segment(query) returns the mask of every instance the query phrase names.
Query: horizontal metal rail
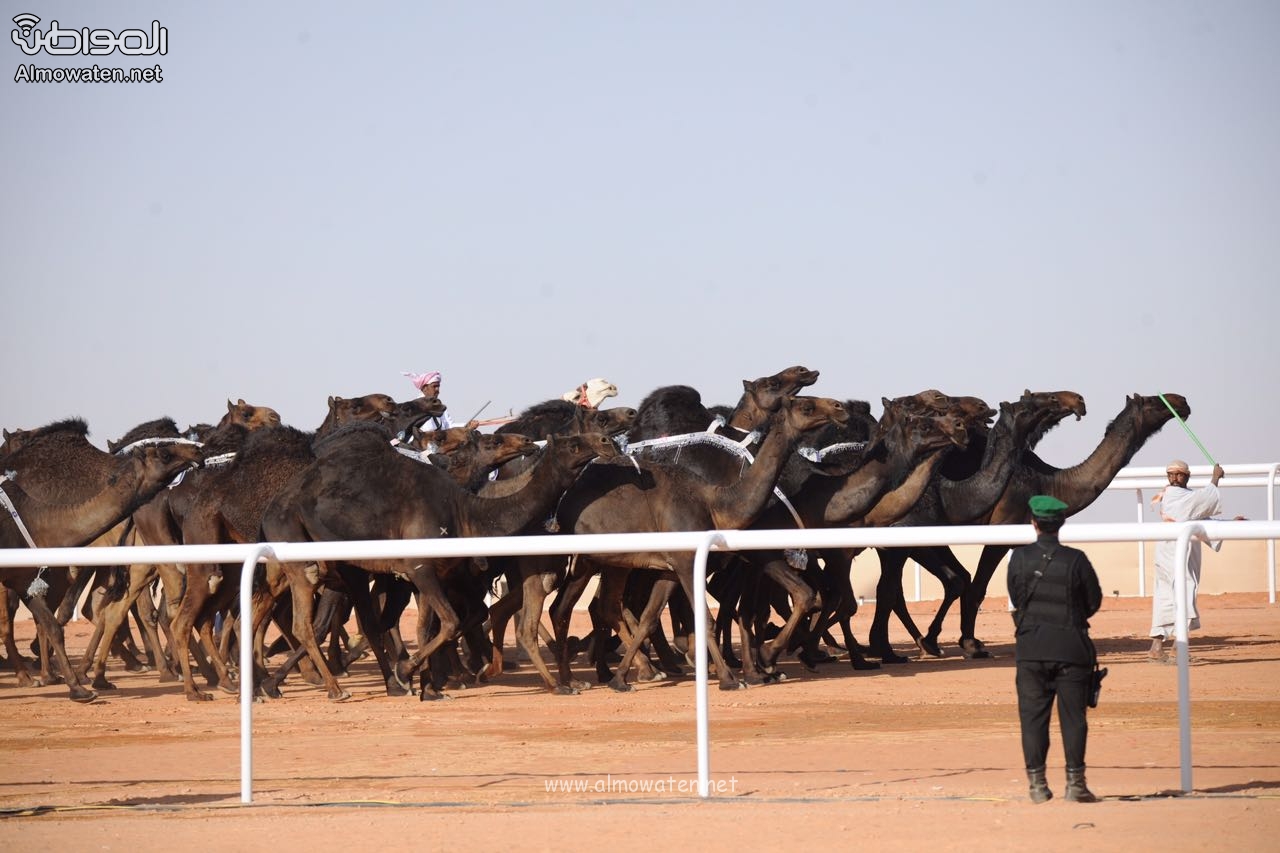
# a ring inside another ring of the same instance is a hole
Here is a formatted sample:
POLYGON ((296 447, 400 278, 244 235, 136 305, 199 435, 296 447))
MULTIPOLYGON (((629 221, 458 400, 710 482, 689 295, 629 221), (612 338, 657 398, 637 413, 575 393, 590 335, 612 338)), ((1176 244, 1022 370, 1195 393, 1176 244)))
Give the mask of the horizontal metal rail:
MULTIPOLYGON (((252 575, 258 563, 269 560, 300 561, 486 556, 624 553, 654 550, 695 552, 695 602, 705 603, 706 557, 711 550, 726 551, 801 548, 880 547, 944 545, 1021 545, 1034 539, 1031 525, 987 525, 849 529, 717 531, 406 540, 367 540, 347 542, 13 549, 0 549, 0 568, 9 567, 178 563, 241 563, 240 614, 251 614, 252 575)), ((1176 618, 1183 789, 1190 791, 1190 693, 1186 641, 1185 563, 1189 538, 1273 540, 1280 538, 1280 523, 1259 521, 1225 522, 1210 521, 1174 524, 1068 524, 1059 535, 1064 543, 1176 541, 1183 571, 1175 577, 1176 618)), ((709 797, 709 753, 705 606, 695 606, 698 681, 697 724, 699 796, 709 797)), ((252 680, 251 642, 241 641, 241 802, 252 803, 252 689, 244 680, 252 680)))

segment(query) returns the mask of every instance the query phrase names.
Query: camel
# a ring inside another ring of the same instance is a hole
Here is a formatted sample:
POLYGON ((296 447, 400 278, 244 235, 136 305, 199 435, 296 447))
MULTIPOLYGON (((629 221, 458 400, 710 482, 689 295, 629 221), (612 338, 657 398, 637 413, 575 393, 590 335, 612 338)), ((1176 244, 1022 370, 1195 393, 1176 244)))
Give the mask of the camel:
MULTIPOLYGON (((884 413, 859 458, 831 465, 793 458, 782 485, 793 507, 773 504, 753 524, 754 529, 786 529, 797 525, 793 510, 804 528, 883 526, 913 504, 948 450, 967 445, 967 422, 987 410, 965 399, 953 404, 957 412, 938 413, 931 408, 919 406, 913 398, 883 399, 884 413)), ((874 668, 860 658, 848 622, 856 607, 848 577, 849 556, 840 558, 829 553, 825 558, 827 569, 817 584, 834 591, 835 614, 823 620, 839 618, 854 668, 874 668)), ((745 612, 739 614, 739 630, 743 638, 743 660, 748 682, 770 679, 777 656, 789 647, 790 638, 785 631, 756 649, 752 621, 745 612), (751 658, 758 653, 758 669, 751 658)), ((796 578, 802 594, 792 595, 788 624, 813 604, 813 588, 802 582, 780 552, 754 551, 744 557, 772 567, 779 576, 785 572, 796 578)), ((767 614, 757 613, 756 620, 767 614)))
POLYGON ((535 440, 542 440, 554 435, 582 434, 588 432, 596 432, 612 436, 628 430, 636 417, 636 410, 624 407, 605 409, 588 408, 561 400, 549 400, 526 408, 517 418, 498 427, 494 434, 520 434, 535 440))
MULTIPOLYGON (((823 398, 783 397, 753 462, 736 482, 725 484, 708 481, 683 467, 661 463, 596 465, 589 468, 564 496, 556 513, 562 531, 577 533, 636 532, 741 528, 751 523, 769 500, 783 466, 803 433, 832 422, 841 423, 848 417, 839 401, 823 398)), ((578 565, 604 568, 600 598, 607 618, 628 644, 609 687, 621 691, 632 689, 625 679, 640 645, 655 628, 658 615, 677 580, 690 602, 693 597, 693 555, 686 552, 665 552, 579 556, 578 565), (627 571, 635 569, 674 573, 676 580, 664 579, 657 584, 637 624, 630 629, 624 622, 620 598, 627 571)), ((570 680, 567 637, 569 614, 576 596, 567 590, 556 602, 553 617, 559 653, 560 680, 554 682, 535 652, 533 631, 534 615, 542 610, 537 577, 525 585, 525 617, 521 624, 521 642, 550 688, 559 693, 573 693, 581 688, 570 680)), ((722 691, 739 687, 714 642, 708 642, 722 691)), ((576 575, 578 589, 588 572, 576 575)))
MULTIPOLYGON (((317 445, 316 461, 272 502, 263 519, 263 535, 274 541, 324 541, 391 538, 408 539, 512 535, 548 513, 581 470, 596 457, 608 459, 619 454, 610 438, 598 433, 551 437, 528 476, 507 496, 488 498, 469 494, 436 467, 420 465, 388 448, 383 434, 374 425, 350 425, 317 445)), ((368 596, 366 573, 397 573, 410 579, 418 594, 417 649, 408 659, 391 666, 381 642, 370 640, 391 694, 406 690, 429 656, 455 634, 459 621, 440 582, 463 562, 462 558, 415 560, 362 560, 349 563, 279 564, 293 597, 293 632, 323 676, 331 701, 349 698, 322 660, 312 628, 313 596, 318 586, 342 582, 354 599, 362 630, 371 635, 378 623, 368 596), (428 636, 429 615, 439 619, 438 631, 428 636)), ((436 699, 442 696, 424 679, 420 699, 436 699)), ((262 617, 261 609, 255 609, 255 626, 262 617)))
MULTIPOLYGON (((253 406, 240 399, 235 404, 228 401, 227 411, 218 423, 203 433, 201 451, 203 467, 159 493, 132 515, 134 544, 181 544, 181 521, 201 483, 217 468, 228 464, 241 447, 250 431, 280 426, 280 419, 276 410, 263 406, 253 406)), ((184 580, 177 567, 170 564, 128 566, 122 593, 103 607, 79 670, 97 690, 115 689, 105 674, 108 649, 99 645, 101 636, 111 637, 125 622, 128 613, 141 602, 151 613, 143 623, 154 666, 160 671, 160 682, 177 681, 179 667, 164 654, 156 626, 162 626, 172 647, 176 647, 167 618, 162 620, 155 615, 149 594, 144 594, 159 577, 169 606, 165 610, 172 613, 181 597, 184 580)), ((107 442, 113 451, 127 447, 134 441, 152 439, 144 433, 160 431, 157 426, 147 430, 143 424, 116 442, 107 442)), ((200 663, 208 675, 214 674, 202 658, 200 663)))
MULTIPOLYGON (((1069 504, 1066 515, 1074 515, 1090 505, 1146 442, 1173 418, 1169 405, 1183 421, 1190 416, 1190 407, 1183 395, 1166 393, 1167 407, 1159 395, 1143 396, 1135 393, 1128 397, 1116 418, 1108 424, 1101 442, 1086 459, 1068 469, 1051 466, 1029 450, 1023 451, 1004 491, 989 514, 974 523, 1005 524, 1025 524, 1031 522, 1027 501, 1035 494, 1051 495, 1069 504)), ((990 657, 984 646, 975 636, 976 619, 992 576, 1011 546, 989 545, 983 548, 972 582, 961 599, 961 634, 959 644, 969 657, 990 657)))
MULTIPOLYGON (((377 421, 385 424, 393 435, 409 430, 426 418, 445 410, 437 398, 422 398, 423 402, 401 408, 385 395, 375 394, 360 398, 329 397, 329 413, 313 435, 285 426, 255 430, 246 438, 243 448, 230 464, 204 477, 180 523, 183 544, 249 543, 259 541, 263 515, 269 502, 315 460, 312 445, 348 423, 377 421)), ((185 591, 171 623, 175 655, 182 670, 184 693, 189 701, 209 701, 213 696, 196 688, 191 672, 188 648, 192 628, 198 628, 206 649, 213 651, 212 617, 219 609, 232 603, 238 590, 239 568, 194 563, 186 568, 185 591)), ((219 654, 211 654, 219 687, 230 692, 235 691, 229 670, 219 654)))
MULTIPOLYGON (((1020 452, 1036 445, 1046 432, 1072 414, 1078 419, 1086 413, 1082 396, 1070 391, 1033 393, 1026 389, 1018 401, 1001 403, 999 419, 989 432, 979 424, 971 425, 968 449, 949 454, 917 503, 896 524, 900 526, 967 524, 989 512, 1006 488, 1020 452)), ((943 654, 936 641, 947 611, 969 583, 969 575, 946 546, 935 548, 880 548, 881 581, 877 588, 876 607, 870 639, 872 650, 888 663, 907 660, 893 651, 888 640, 888 619, 891 611, 897 614, 923 652, 936 656, 943 654), (906 609, 902 588, 903 567, 910 556, 942 580, 945 598, 926 635, 921 634, 906 609)))
MULTIPOLYGON (((94 471, 66 467, 67 452, 84 457, 73 448, 87 442, 84 421, 65 421, 17 437, 5 431, 5 445, 0 451, 7 465, 19 465, 16 479, 2 485, 34 543, 46 547, 80 547, 106 532, 170 482, 178 472, 199 465, 199 451, 191 445, 147 446, 119 458, 105 454, 111 467, 100 466, 94 471), (86 487, 95 491, 92 495, 59 502, 27 493, 26 482, 51 495, 84 494, 86 487), (70 488, 58 481, 77 481, 70 488)), ((81 686, 66 655, 61 627, 39 592, 44 569, 0 569, 0 580, 17 593, 51 643, 57 663, 65 675, 73 701, 90 703, 98 694, 81 686)), ((30 544, 12 519, 0 526, 0 547, 21 547, 30 544)), ((8 649, 17 663, 16 649, 8 649)))

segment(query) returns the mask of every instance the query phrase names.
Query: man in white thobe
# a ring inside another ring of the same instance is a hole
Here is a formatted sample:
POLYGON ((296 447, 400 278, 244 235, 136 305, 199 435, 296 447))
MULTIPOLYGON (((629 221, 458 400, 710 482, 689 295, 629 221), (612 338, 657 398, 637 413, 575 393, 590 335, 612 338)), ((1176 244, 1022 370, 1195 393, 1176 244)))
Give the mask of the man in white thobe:
MULTIPOLYGON (((1166 468, 1170 484, 1152 500, 1164 521, 1177 522, 1206 519, 1220 512, 1220 495, 1218 483, 1224 473, 1220 465, 1215 464, 1209 485, 1193 490, 1187 487, 1190 475, 1189 467, 1185 461, 1173 460, 1166 468)), ((1175 607, 1174 582, 1176 541, 1158 542, 1156 549, 1151 636, 1153 640, 1149 653, 1151 660, 1165 660, 1164 641, 1175 636, 1175 607)), ((1188 630, 1197 630, 1200 626, 1196 604, 1196 596, 1201 573, 1201 541, 1193 537, 1189 544, 1187 567, 1187 606, 1188 630)), ((1221 546, 1221 541, 1208 543, 1216 552, 1221 546)))

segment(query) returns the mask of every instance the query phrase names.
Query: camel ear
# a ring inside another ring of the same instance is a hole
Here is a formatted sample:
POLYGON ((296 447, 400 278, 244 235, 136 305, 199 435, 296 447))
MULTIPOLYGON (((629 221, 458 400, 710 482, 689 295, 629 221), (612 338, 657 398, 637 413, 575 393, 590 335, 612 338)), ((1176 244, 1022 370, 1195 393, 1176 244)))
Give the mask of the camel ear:
POLYGON ((227 403, 227 408, 228 412, 234 411, 235 405, 228 398, 227 403))
POLYGON ((1023 396, 1024 398, 1032 396, 1031 395, 1031 393, 1029 389, 1024 389, 1023 396))
POLYGON ((237 405, 241 406, 245 406, 248 405, 244 399, 240 398, 237 402, 237 405))
POLYGON ((752 382, 744 379, 742 382, 744 391, 751 391, 753 387, 752 382))
POLYGON ((3 436, 5 440, 8 440, 13 434, 5 428, 3 431, 3 436))

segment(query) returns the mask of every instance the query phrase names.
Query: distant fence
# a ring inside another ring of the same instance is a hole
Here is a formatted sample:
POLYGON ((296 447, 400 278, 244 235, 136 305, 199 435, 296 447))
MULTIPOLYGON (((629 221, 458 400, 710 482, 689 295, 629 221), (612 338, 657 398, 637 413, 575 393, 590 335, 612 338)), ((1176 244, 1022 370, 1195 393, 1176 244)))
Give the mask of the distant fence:
MULTIPOLYGON (((709 552, 790 548, 895 547, 963 544, 974 545, 996 544, 1014 546, 1034 540, 1031 525, 984 525, 980 526, 756 531, 702 531, 698 532, 298 543, 14 549, 0 549, 0 567, 193 563, 241 563, 240 613, 252 613, 252 577, 258 562, 273 560, 292 562, 402 558, 619 553, 656 550, 695 552, 696 694, 699 795, 706 798, 710 791, 707 678, 706 559, 709 552)), ((1173 524, 1067 524, 1060 537, 1065 542, 1178 541, 1178 558, 1185 567, 1188 543, 1193 534, 1215 539, 1280 539, 1280 522, 1244 521, 1240 522, 1192 522, 1173 524)), ((1176 575, 1175 594, 1183 791, 1191 791, 1190 726, 1184 571, 1176 575)), ((241 802, 252 802, 252 690, 241 689, 241 802)), ((252 643, 240 643, 241 678, 252 678, 252 643)))

